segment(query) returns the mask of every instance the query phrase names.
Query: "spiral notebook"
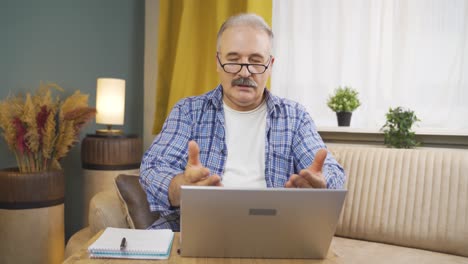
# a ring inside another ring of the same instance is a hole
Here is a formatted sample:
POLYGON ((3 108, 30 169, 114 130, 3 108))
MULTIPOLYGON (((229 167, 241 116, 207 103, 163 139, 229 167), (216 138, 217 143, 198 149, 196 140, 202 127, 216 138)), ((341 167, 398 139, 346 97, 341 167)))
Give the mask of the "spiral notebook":
POLYGON ((149 230, 129 229, 108 227, 95 242, 87 248, 91 258, 114 258, 137 259, 168 259, 171 251, 174 234, 172 230, 168 229, 154 230, 149 230), (125 242, 122 243, 123 238, 125 238, 125 242))

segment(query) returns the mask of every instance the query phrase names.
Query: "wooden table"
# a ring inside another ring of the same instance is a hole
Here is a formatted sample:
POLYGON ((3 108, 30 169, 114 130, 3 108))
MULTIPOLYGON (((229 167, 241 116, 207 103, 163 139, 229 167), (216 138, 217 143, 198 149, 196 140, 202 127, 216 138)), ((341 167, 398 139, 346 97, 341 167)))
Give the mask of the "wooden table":
POLYGON ((271 264, 286 264, 293 263, 291 264, 325 263, 344 263, 343 259, 338 257, 333 250, 335 240, 340 238, 334 237, 331 248, 329 250, 327 258, 323 260, 305 259, 260 259, 238 258, 206 258, 200 257, 196 258, 192 257, 182 257, 176 252, 179 247, 179 237, 180 233, 175 233, 175 235, 170 258, 166 260, 142 260, 120 259, 90 259, 86 248, 97 239, 101 235, 102 231, 101 231, 92 238, 87 244, 87 245, 78 252, 68 258, 63 264, 106 264, 113 263, 117 264, 132 263, 141 263, 145 264, 149 263, 172 264, 221 264, 225 263, 234 264, 271 264))

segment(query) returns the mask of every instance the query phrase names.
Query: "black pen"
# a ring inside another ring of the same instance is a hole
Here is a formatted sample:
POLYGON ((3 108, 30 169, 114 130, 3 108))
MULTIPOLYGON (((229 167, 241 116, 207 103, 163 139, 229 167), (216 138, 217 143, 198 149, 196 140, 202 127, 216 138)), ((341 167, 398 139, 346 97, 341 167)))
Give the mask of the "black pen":
POLYGON ((125 237, 123 237, 121 241, 120 248, 120 250, 125 250, 127 245, 127 242, 125 237))

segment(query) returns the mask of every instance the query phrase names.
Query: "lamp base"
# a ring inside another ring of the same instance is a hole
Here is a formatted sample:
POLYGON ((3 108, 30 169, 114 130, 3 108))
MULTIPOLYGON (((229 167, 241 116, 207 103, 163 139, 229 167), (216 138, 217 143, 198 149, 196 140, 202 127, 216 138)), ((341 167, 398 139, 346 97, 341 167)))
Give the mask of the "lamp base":
POLYGON ((116 135, 123 135, 123 131, 122 130, 114 129, 98 129, 100 130, 96 130, 96 134, 99 135, 109 136, 116 135))

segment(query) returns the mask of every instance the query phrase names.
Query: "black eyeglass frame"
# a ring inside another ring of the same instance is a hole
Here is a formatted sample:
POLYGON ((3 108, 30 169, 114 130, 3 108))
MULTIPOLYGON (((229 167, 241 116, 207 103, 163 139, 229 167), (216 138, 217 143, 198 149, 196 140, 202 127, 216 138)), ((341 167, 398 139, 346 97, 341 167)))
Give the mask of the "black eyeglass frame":
POLYGON ((240 72, 244 66, 245 66, 250 74, 262 74, 268 69, 272 59, 272 55, 269 56, 269 59, 267 64, 258 64, 240 63, 226 63, 222 64, 219 57, 219 51, 216 56, 219 63, 223 70, 224 71, 227 73, 236 74, 240 72), (232 72, 226 71, 225 66, 227 65, 237 65, 241 66, 239 70, 236 72, 232 72), (260 66, 264 67, 264 70, 261 72, 253 72, 250 70, 250 66, 260 66))

